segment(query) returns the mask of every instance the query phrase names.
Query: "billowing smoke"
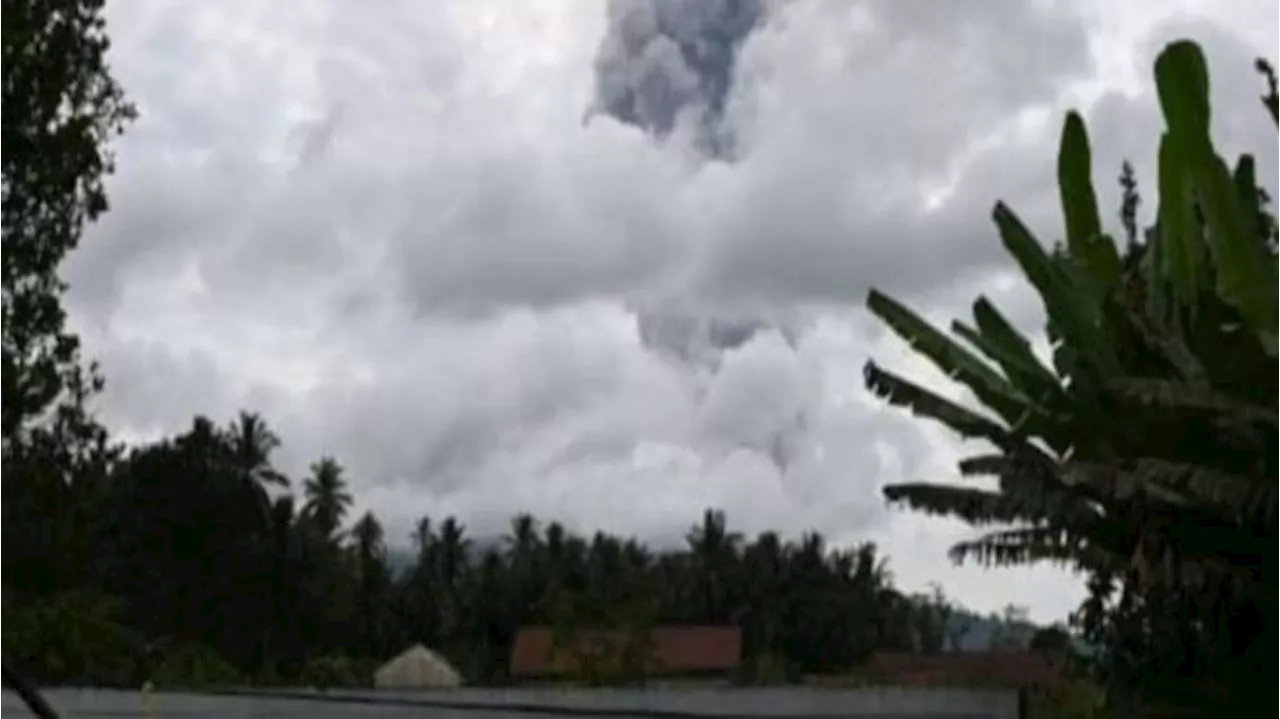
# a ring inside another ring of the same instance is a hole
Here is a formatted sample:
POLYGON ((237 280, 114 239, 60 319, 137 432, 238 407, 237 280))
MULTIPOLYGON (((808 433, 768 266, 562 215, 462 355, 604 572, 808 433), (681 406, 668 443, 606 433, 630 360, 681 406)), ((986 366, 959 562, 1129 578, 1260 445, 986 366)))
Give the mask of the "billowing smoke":
POLYGON ((754 316, 717 313, 668 306, 636 308, 638 330, 643 344, 650 349, 680 361, 692 367, 701 367, 715 372, 725 352, 739 348, 763 332, 776 331, 788 345, 794 347, 799 331, 798 323, 779 319, 770 319, 754 316))
POLYGON ((607 29, 595 62, 597 86, 594 110, 640 128, 660 138, 669 134, 679 123, 690 122, 695 143, 711 156, 722 157, 732 154, 732 136, 721 120, 730 91, 738 49, 765 16, 766 0, 609 0, 607 29))
POLYGON ((769 319, 682 306, 668 305, 635 309, 640 339, 646 348, 688 369, 701 385, 696 391, 708 425, 706 429, 711 439, 767 456, 781 472, 786 470, 800 450, 808 423, 805 406, 786 370, 788 362, 776 363, 777 354, 762 362, 759 357, 724 374, 725 357, 757 340, 769 341, 769 334, 774 333, 787 357, 793 356, 802 327, 798 319, 779 316, 769 319))

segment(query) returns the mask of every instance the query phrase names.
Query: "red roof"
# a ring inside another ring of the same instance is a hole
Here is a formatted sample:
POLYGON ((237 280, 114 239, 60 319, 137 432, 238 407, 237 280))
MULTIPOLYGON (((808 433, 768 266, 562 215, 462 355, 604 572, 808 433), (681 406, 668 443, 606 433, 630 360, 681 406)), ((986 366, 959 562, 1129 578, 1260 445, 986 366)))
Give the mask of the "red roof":
MULTIPOLYGON (((741 630, 733 626, 668 626, 652 629, 653 655, 656 666, 655 673, 673 674, 728 671, 738 666, 742 652, 741 630)), ((553 653, 553 630, 544 626, 519 629, 512 649, 510 671, 512 677, 549 676, 573 671, 572 652, 553 653)), ((567 643, 570 648, 600 641, 622 646, 627 636, 621 631, 584 630, 576 633, 567 643)))
POLYGON ((1021 651, 991 651, 987 652, 961 652, 934 654, 919 654, 879 652, 872 655, 865 666, 870 674, 879 680, 901 685, 926 685, 930 686, 987 684, 1009 686, 1056 686, 1064 680, 1060 670, 1042 655, 1021 651))

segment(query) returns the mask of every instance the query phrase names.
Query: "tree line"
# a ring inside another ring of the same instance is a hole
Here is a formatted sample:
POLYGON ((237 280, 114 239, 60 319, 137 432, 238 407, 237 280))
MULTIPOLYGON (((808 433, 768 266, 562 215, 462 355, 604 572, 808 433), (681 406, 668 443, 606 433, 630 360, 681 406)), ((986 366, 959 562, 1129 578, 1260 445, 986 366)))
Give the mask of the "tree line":
MULTIPOLYGON (((742 627, 747 670, 762 660, 790 675, 848 669, 876 650, 937 652, 956 647, 959 610, 940 593, 910 596, 894 588, 887 563, 872 544, 833 550, 817 532, 791 542, 769 531, 749 541, 728 527, 723 513, 708 510, 679 550, 653 551, 635 539, 600 532, 585 537, 558 524, 519 514, 502 540, 477 547, 458 518, 421 518, 411 536, 413 559, 403 571, 395 571, 382 525, 372 512, 349 518, 353 500, 342 466, 331 456, 314 462, 308 475, 294 482, 271 464, 279 440, 259 415, 245 411, 224 427, 198 416, 184 433, 113 454, 98 476, 78 480, 86 504, 70 535, 52 545, 39 541, 45 518, 16 516, 13 529, 27 532, 6 564, 6 651, 46 681, 137 685, 175 655, 185 662, 200 654, 242 678, 299 682, 329 663, 346 661, 364 671, 414 642, 424 642, 455 662, 472 682, 504 681, 511 645, 520 626, 619 627, 632 624, 733 624, 742 627), (78 561, 62 561, 52 553, 73 546, 78 561)), ((159 674, 180 671, 170 663, 159 674)))

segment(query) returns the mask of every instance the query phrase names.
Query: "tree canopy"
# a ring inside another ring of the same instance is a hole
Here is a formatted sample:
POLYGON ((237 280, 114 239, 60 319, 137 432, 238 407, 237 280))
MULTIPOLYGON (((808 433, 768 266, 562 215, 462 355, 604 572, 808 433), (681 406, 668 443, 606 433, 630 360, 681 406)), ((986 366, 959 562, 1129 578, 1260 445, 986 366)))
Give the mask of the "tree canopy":
POLYGON ((243 413, 224 427, 198 416, 186 432, 132 449, 110 465, 109 480, 87 520, 81 541, 96 548, 82 583, 39 592, 24 577, 10 577, 14 589, 37 600, 6 604, 6 653, 25 661, 42 680, 131 685, 186 669, 299 682, 342 656, 357 674, 417 641, 439 649, 472 681, 497 681, 505 677, 512 642, 519 627, 591 628, 662 624, 738 624, 744 631, 746 670, 765 661, 797 673, 853 668, 872 651, 939 652, 954 647, 950 618, 963 613, 940 593, 914 596, 894 588, 886 559, 872 544, 834 550, 815 532, 791 542, 770 531, 750 540, 730 528, 723 513, 711 510, 688 533, 684 548, 658 552, 634 539, 598 532, 587 536, 525 514, 515 517, 505 538, 477 544, 456 517, 422 518, 399 545, 414 547, 407 561, 396 562, 382 523, 370 512, 346 520, 354 500, 340 463, 330 456, 316 462, 299 498, 272 461, 276 442, 264 442, 253 452, 243 451, 246 424, 258 438, 275 437, 263 417, 243 413), (92 632, 63 633, 59 625, 96 627, 92 632))

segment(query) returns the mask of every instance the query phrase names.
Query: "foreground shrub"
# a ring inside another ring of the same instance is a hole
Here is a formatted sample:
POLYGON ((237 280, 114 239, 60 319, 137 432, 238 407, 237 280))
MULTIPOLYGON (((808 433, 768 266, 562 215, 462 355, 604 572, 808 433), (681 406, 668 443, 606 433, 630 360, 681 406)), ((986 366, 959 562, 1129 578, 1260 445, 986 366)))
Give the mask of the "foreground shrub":
POLYGON ((142 648, 142 637, 118 622, 121 606, 116 599, 89 592, 71 592, 37 602, 23 603, 7 600, 3 608, 3 651, 7 659, 13 660, 37 683, 43 685, 68 684, 117 687, 134 684, 142 648))
POLYGON ((212 650, 197 646, 183 646, 167 654, 153 671, 151 681, 159 689, 193 689, 223 687, 247 684, 245 677, 233 666, 212 650))
POLYGON ((343 656, 330 655, 311 659, 304 666, 300 677, 304 684, 318 689, 367 687, 372 685, 372 669, 365 664, 343 656))
POLYGON ((781 685, 797 683, 803 678, 799 668, 795 663, 780 655, 772 653, 766 653, 749 657, 741 664, 735 682, 744 685, 781 685))

